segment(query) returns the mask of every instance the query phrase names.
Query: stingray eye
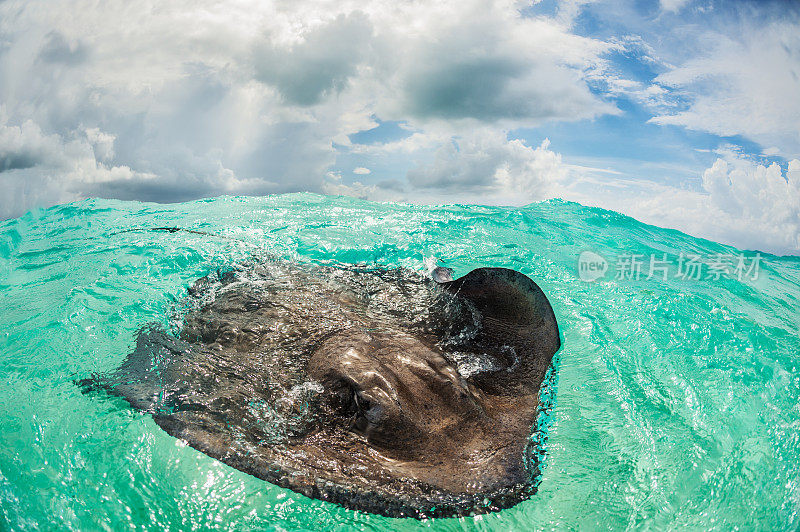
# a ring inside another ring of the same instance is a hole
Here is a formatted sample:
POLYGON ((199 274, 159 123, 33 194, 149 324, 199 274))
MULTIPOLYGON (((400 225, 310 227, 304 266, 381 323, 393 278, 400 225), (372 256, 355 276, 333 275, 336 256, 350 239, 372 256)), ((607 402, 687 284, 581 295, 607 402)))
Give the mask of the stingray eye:
POLYGON ((348 430, 364 436, 370 436, 383 417, 384 410, 379 403, 367 397, 363 391, 354 382, 347 379, 341 379, 332 384, 331 388, 330 403, 336 415, 340 416, 348 430))
POLYGON ((338 415, 351 420, 355 419, 358 415, 363 413, 363 406, 369 402, 361 396, 361 391, 351 382, 343 380, 337 383, 333 388, 334 392, 331 397, 333 408, 338 415))
POLYGON ((370 424, 367 416, 372 406, 370 401, 365 398, 360 391, 354 390, 353 397, 353 402, 355 406, 354 414, 352 420, 352 429, 362 434, 366 432, 370 424))

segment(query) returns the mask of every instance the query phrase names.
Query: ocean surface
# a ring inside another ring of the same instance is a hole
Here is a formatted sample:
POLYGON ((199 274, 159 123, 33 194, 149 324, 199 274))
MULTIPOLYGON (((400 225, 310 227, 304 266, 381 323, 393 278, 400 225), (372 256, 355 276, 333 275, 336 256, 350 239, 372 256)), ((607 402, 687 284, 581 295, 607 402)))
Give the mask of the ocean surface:
POLYGON ((617 213, 556 200, 519 208, 382 204, 306 193, 259 198, 231 197, 169 205, 91 199, 33 212, 0 224, 0 529, 85 530, 162 529, 183 530, 372 530, 691 529, 796 530, 800 525, 800 258, 745 251, 641 223, 617 213), (194 279, 263 253, 300 262, 366 264, 426 271, 434 263, 454 269, 456 277, 483 265, 517 269, 534 279, 549 297, 562 330, 563 346, 558 354, 543 473, 538 492, 528 501, 494 514, 456 519, 399 520, 355 512, 278 488, 229 467, 181 443, 119 399, 83 393, 73 381, 116 368, 132 348, 137 330, 151 322, 165 323, 176 312, 194 279), (146 230, 158 227, 178 227, 211 234, 146 230))

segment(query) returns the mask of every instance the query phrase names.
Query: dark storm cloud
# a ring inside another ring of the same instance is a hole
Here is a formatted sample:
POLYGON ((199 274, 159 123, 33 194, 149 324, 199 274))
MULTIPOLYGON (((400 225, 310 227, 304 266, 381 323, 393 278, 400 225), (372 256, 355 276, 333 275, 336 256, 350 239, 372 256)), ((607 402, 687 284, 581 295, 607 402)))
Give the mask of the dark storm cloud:
POLYGON ((275 86, 287 102, 305 106, 316 104, 325 96, 339 92, 345 88, 349 78, 355 74, 357 66, 363 56, 372 30, 368 19, 363 14, 357 12, 346 15, 340 15, 330 22, 305 34, 303 41, 286 50, 273 47, 271 43, 258 47, 255 56, 257 79, 275 86))
POLYGON ((38 58, 49 63, 61 63, 69 65, 76 65, 86 60, 88 56, 88 48, 83 44, 79 42, 75 43, 70 43, 64 36, 57 32, 51 32, 48 36, 38 58))
POLYGON ((189 201, 205 197, 212 197, 225 194, 214 186, 207 182, 198 182, 194 180, 176 181, 168 181, 163 180, 120 180, 90 185, 88 195, 110 199, 129 200, 153 202, 180 202, 189 201))
POLYGON ((27 153, 23 152, 17 153, 4 152, 0 151, 0 173, 13 170, 17 170, 31 168, 35 167, 40 161, 40 158, 36 155, 32 153, 27 153))
POLYGON ((475 118, 481 120, 516 117, 522 115, 527 116, 532 113, 531 102, 527 101, 522 94, 516 95, 510 94, 509 86, 513 80, 525 71, 525 67, 518 62, 503 58, 482 58, 466 61, 456 61, 413 73, 407 81, 405 89, 409 102, 409 110, 416 116, 443 118, 475 118))
POLYGON ((396 179, 389 179, 387 180, 382 180, 376 183, 376 186, 381 189, 386 190, 401 192, 405 191, 406 187, 403 182, 396 179))

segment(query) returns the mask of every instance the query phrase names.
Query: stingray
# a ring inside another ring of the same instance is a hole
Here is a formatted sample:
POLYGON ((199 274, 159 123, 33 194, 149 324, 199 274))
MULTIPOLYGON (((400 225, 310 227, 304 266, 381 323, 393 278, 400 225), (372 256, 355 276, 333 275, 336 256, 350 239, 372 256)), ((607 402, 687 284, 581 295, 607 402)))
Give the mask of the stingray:
POLYGON ((453 281, 448 269, 435 269, 432 279, 410 270, 303 265, 278 261, 263 261, 199 279, 189 290, 191 304, 171 331, 153 324, 140 330, 135 347, 117 370, 80 381, 87 391, 101 389, 125 399, 133 408, 150 414, 160 428, 196 449, 243 472, 307 496, 362 511, 394 517, 462 516, 508 508, 534 494, 540 475, 531 437, 540 407, 540 389, 561 341, 554 313, 542 290, 526 275, 504 268, 479 268, 453 281))

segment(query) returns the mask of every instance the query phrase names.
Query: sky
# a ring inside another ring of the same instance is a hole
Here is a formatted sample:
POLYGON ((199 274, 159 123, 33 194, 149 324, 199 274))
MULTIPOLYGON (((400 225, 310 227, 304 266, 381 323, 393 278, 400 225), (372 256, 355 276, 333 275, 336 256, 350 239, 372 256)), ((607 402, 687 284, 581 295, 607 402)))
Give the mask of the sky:
POLYGON ((800 256, 800 1, 665 0, 481 0, 275 1, 0 0, 0 218, 18 217, 30 209, 92 197, 173 203, 218 195, 258 195, 302 191, 348 195, 378 201, 519 205, 555 198, 616 210, 645 222, 748 249, 800 256))

